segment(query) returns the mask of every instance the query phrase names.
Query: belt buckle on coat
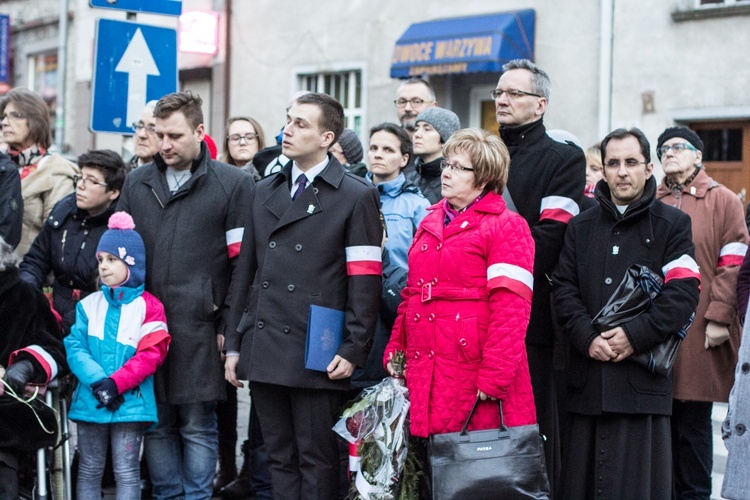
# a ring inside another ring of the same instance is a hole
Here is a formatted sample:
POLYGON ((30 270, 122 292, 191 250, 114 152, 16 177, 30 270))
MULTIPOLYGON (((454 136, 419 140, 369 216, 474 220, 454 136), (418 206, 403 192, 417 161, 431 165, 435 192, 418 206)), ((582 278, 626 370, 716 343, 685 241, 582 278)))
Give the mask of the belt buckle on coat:
POLYGON ((421 291, 421 299, 422 303, 430 301, 432 298, 432 294, 431 290, 432 286, 431 282, 423 285, 421 291))

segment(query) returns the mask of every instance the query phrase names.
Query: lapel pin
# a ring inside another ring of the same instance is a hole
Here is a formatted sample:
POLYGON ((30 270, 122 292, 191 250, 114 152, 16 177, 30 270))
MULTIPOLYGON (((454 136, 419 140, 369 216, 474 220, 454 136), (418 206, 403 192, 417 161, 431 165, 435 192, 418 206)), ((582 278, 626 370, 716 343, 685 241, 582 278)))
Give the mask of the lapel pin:
POLYGON ((612 254, 614 255, 618 255, 619 253, 619 246, 616 246, 616 245, 612 247, 612 254))
POLYGON ((314 212, 315 208, 316 207, 312 204, 310 204, 307 209, 307 213, 310 214, 312 214, 314 212))
POLYGON ((463 221, 460 227, 462 228, 462 229, 467 227, 468 223, 468 221, 463 221))

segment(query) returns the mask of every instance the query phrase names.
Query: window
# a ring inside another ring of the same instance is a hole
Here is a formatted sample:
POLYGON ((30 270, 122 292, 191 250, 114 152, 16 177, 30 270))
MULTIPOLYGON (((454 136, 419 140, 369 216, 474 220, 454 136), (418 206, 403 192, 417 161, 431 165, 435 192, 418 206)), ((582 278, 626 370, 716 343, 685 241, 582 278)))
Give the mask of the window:
POLYGON ((346 127, 355 131, 360 138, 363 126, 363 108, 362 70, 348 70, 342 71, 319 73, 307 73, 298 75, 298 89, 324 93, 337 99, 343 105, 346 121, 346 127))
POLYGON ((704 144, 703 160, 706 162, 725 162, 742 161, 743 133, 742 127, 734 128, 723 128, 703 130, 696 130, 704 144))

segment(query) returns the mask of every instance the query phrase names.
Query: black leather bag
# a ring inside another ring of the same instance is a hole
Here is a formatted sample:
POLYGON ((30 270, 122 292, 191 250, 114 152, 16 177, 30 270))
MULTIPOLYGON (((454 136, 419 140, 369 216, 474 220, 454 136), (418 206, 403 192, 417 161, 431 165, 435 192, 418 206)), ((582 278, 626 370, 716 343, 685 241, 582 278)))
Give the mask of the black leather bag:
MULTIPOLYGON (((648 309, 654 300, 661 292, 663 284, 662 278, 645 266, 634 264, 626 272, 622 280, 606 304, 597 314, 592 321, 594 328, 600 333, 622 325, 630 321, 648 309)), ((686 335, 687 330, 692 323, 694 316, 694 312, 687 325, 658 345, 645 352, 632 355, 626 359, 641 365, 651 372, 665 376, 669 376, 673 368, 679 346, 686 335)))
POLYGON ((456 433, 430 435, 428 451, 428 464, 431 480, 432 498, 437 500, 460 499, 540 499, 549 498, 549 485, 545 466, 542 439, 537 425, 506 427, 503 420, 502 405, 498 400, 501 424, 499 429, 467 432, 469 422, 480 401, 478 397, 461 431, 456 433))
POLYGON ((18 450, 33 451, 42 447, 53 446, 57 443, 58 429, 58 424, 55 412, 41 400, 41 396, 37 395, 22 402, 17 400, 6 393, 0 396, 0 448, 9 448, 18 450))

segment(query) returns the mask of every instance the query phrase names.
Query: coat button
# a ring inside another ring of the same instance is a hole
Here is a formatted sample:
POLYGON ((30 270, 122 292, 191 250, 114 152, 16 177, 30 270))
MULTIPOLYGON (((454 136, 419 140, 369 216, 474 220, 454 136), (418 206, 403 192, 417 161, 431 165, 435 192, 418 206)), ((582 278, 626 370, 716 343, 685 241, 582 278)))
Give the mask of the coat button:
POLYGON ((300 244, 296 244, 295 246, 295 250, 298 252, 302 250, 302 245, 300 244))
POLYGON ((437 284, 438 283, 438 279, 436 276, 432 281, 433 284, 437 284))
POLYGON ((735 428, 737 434, 740 435, 744 434, 746 428, 744 424, 738 424, 735 428))
POLYGON ((417 359, 420 357, 420 352, 418 351, 417 350, 414 354, 414 358, 417 359))
POLYGON ((56 221, 52 224, 56 227, 59 225, 59 221, 56 221))
POLYGON ((272 249, 276 247, 276 243, 275 241, 271 241, 270 243, 269 241, 269 248, 273 248, 272 249))
POLYGON ((421 247, 421 251, 423 252, 427 250, 428 246, 425 242, 421 247))
POLYGON ((650 242, 652 241, 648 238, 644 241, 648 244, 652 243, 650 242))
POLYGON ((424 284, 424 279, 420 278, 417 282, 417 286, 420 286, 424 284))
POLYGON ((258 329, 263 329, 265 325, 263 321, 258 321, 256 325, 258 329))
POLYGON ((286 334, 289 334, 291 330, 290 327, 286 326, 283 328, 283 332, 286 334))
POLYGON ((460 339, 459 344, 464 347, 467 346, 468 343, 466 339, 465 338, 461 338, 463 339, 460 339))
POLYGON ((443 246, 442 243, 438 243, 436 247, 436 250, 439 250, 437 251, 441 250, 442 246, 443 246))
POLYGON ((266 289, 269 288, 270 284, 268 281, 264 281, 262 284, 262 288, 266 289))
POLYGON ((431 350, 428 354, 428 358, 431 359, 434 357, 434 352, 432 351, 431 350))
POLYGON ((435 314, 430 314, 428 317, 428 321, 433 322, 435 318, 435 314))
POLYGON ((750 372, 750 363, 749 363, 746 362, 741 365, 741 369, 743 373, 748 374, 746 373, 750 372))
POLYGON ((612 283, 612 279, 609 277, 608 277, 603 281, 606 282, 604 283, 608 285, 612 283))
POLYGON ((420 314, 418 313, 417 312, 414 316, 414 321, 417 322, 420 320, 420 314))
POLYGON ((293 292, 295 288, 296 287, 292 284, 289 284, 287 288, 289 292, 293 292))

